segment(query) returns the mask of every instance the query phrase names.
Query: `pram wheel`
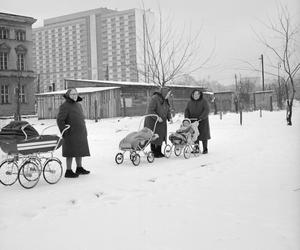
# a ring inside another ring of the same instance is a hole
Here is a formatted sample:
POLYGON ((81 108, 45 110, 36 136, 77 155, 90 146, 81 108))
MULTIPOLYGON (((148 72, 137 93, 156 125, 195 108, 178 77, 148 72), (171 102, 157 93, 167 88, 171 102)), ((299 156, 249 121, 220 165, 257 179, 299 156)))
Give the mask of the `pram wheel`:
POLYGON ((172 147, 171 146, 167 144, 164 149, 164 154, 166 158, 169 158, 171 155, 172 151, 172 147))
POLYGON ((121 153, 117 153, 115 157, 115 161, 118 165, 119 164, 123 163, 124 157, 125 156, 121 153))
POLYGON ((132 161, 134 156, 137 154, 135 153, 137 152, 134 151, 130 152, 130 160, 132 161))
POLYGON ((17 181, 18 175, 18 166, 15 161, 6 159, 8 160, 4 160, 0 165, 0 181, 3 185, 8 186, 12 185, 17 181))
POLYGON ((191 149, 189 145, 186 145, 184 148, 184 153, 183 151, 184 156, 186 159, 190 158, 191 153, 191 149))
POLYGON ((27 189, 33 188, 38 182, 40 177, 41 172, 36 162, 35 161, 29 160, 23 163, 19 170, 18 177, 18 178, 20 185, 27 189))
POLYGON ((174 151, 174 152, 176 156, 180 156, 182 151, 182 147, 178 146, 175 146, 174 151))
POLYGON ((140 155, 137 153, 135 153, 132 157, 132 163, 136 166, 138 166, 140 163, 140 155))
POLYGON ((155 158, 154 159, 154 155, 153 152, 148 152, 147 156, 147 160, 149 163, 153 163, 155 158))
POLYGON ((60 179, 62 175, 63 169, 62 171, 61 161, 55 158, 51 158, 53 159, 48 159, 44 165, 43 170, 43 176, 46 182, 50 184, 54 184, 58 182, 60 179))

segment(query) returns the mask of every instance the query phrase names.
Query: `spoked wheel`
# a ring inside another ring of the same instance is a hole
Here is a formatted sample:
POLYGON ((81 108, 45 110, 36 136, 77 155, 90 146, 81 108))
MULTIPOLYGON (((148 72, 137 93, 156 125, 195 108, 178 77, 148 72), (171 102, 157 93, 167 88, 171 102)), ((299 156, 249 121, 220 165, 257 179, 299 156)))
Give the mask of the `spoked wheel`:
POLYGON ((136 151, 132 151, 131 153, 130 151, 130 160, 132 161, 134 156, 137 154, 136 151))
POLYGON ((176 156, 180 156, 182 152, 182 147, 178 146, 175 146, 174 151, 174 152, 176 156))
POLYGON ((3 185, 8 186, 12 185, 17 181, 18 175, 18 166, 16 162, 12 160, 4 160, 0 165, 0 181, 3 185))
POLYGON ((52 159, 48 159, 45 163, 43 169, 43 176, 46 182, 50 184, 54 184, 58 182, 61 179, 63 171, 61 162, 59 159, 53 158, 52 159))
POLYGON ((171 155, 172 151, 172 147, 171 146, 167 144, 164 149, 164 154, 166 158, 169 158, 171 155))
POLYGON ((38 182, 40 177, 41 171, 39 168, 39 166, 34 161, 30 160, 26 161, 25 161, 19 170, 18 177, 19 182, 21 185, 22 186, 27 189, 33 188, 38 182))
POLYGON ((192 145, 192 150, 193 148, 192 152, 195 157, 201 156, 200 155, 200 151, 198 145, 194 145, 193 147, 192 145))
POLYGON ((184 148, 184 153, 183 151, 184 156, 186 159, 190 158, 191 153, 191 149, 189 145, 186 145, 184 148))
POLYGON ((115 157, 115 162, 118 164, 122 164, 124 159, 124 157, 123 153, 117 153, 115 157))
POLYGON ((140 163, 140 155, 137 153, 135 153, 132 157, 132 163, 136 166, 138 166, 140 163))
POLYGON ((147 160, 149 163, 153 163, 155 158, 154 157, 154 153, 150 151, 150 152, 147 153, 147 160))

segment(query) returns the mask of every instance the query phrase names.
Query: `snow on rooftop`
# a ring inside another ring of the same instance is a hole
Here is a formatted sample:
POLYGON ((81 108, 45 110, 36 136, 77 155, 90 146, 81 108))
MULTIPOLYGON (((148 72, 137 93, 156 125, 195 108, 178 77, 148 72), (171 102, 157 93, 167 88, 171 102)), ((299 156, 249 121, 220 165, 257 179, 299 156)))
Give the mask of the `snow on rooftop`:
MULTIPOLYGON (((135 82, 119 81, 115 81, 97 80, 79 79, 66 79, 67 81, 82 82, 95 83, 114 84, 122 86, 141 86, 154 87, 158 87, 160 86, 154 83, 135 82)), ((197 85, 193 86, 194 85, 186 85, 170 84, 165 85, 168 87, 187 88, 199 89, 200 88, 205 88, 205 87, 197 85)))
MULTIPOLYGON (((76 89, 79 94, 88 93, 98 92, 103 91, 115 89, 117 89, 120 87, 86 87, 82 88, 76 88, 76 89)), ((61 91, 48 92, 37 94, 36 94, 37 96, 54 95, 61 95, 65 94, 67 90, 59 90, 61 91)))

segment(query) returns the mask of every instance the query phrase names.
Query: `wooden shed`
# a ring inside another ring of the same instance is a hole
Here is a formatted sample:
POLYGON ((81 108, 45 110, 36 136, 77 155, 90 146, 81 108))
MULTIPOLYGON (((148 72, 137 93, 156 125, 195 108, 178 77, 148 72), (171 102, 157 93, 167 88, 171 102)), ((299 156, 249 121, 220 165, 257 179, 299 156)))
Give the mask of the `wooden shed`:
POLYGON ((265 110, 269 110, 272 111, 273 109, 273 94, 275 93, 271 90, 266 90, 264 91, 257 91, 253 93, 253 98, 254 110, 261 109, 265 110))
MULTIPOLYGON (((108 118, 120 116, 121 103, 120 102, 120 87, 88 87, 86 88, 77 88, 78 93, 83 99, 81 103, 84 112, 85 118, 89 119, 102 118, 108 118)), ((50 92, 36 94, 37 104, 37 113, 39 119, 53 119, 57 117, 59 107, 65 100, 63 96, 66 90, 50 92)))
MULTIPOLYGON (((158 90, 158 86, 152 83, 128 82, 112 81, 96 80, 74 79, 66 79, 66 87, 74 87, 78 88, 89 87, 120 87, 121 103, 121 115, 126 116, 136 116, 145 114, 149 100, 153 93, 158 90)), ((204 91, 205 88, 198 86, 172 85, 166 85, 171 88, 172 92, 172 98, 170 98, 171 105, 175 112, 183 112, 186 106, 187 102, 190 98, 191 92, 196 88, 204 91)))
POLYGON ((215 102, 215 112, 219 111, 226 112, 231 112, 236 111, 235 102, 236 97, 235 92, 231 91, 223 91, 219 92, 214 92, 215 102))

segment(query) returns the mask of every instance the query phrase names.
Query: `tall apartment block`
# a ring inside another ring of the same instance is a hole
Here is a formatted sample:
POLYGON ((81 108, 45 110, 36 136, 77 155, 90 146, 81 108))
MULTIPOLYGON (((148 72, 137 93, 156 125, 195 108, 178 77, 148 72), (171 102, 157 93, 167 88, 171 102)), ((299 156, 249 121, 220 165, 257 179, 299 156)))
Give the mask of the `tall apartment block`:
POLYGON ((35 111, 35 100, 34 96, 35 92, 34 80, 35 76, 33 71, 32 54, 32 49, 33 45, 32 38, 32 25, 36 22, 35 18, 5 13, 0 13, 0 116, 8 116, 16 114, 18 108, 21 115, 22 114, 33 114, 35 111))
POLYGON ((143 67, 145 61, 143 49, 145 44, 144 33, 145 20, 153 20, 153 12, 135 9, 122 11, 118 11, 105 8, 99 8, 91 10, 44 20, 44 26, 33 30, 34 54, 35 69, 38 75, 38 84, 41 92, 57 89, 65 89, 64 79, 68 78, 81 79, 131 81, 136 82, 144 80, 139 73, 138 67, 143 67))

